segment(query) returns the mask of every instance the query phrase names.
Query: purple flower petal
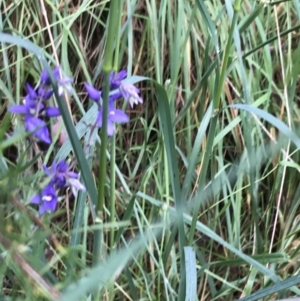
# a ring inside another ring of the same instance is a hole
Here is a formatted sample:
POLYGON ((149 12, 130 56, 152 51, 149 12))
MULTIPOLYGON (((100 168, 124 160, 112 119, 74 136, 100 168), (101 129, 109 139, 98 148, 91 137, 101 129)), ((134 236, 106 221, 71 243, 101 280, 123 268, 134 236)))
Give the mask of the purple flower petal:
MULTIPOLYGON (((129 118, 127 114, 121 110, 117 109, 115 109, 113 103, 109 103, 108 111, 109 109, 108 117, 107 130, 107 134, 108 136, 112 136, 114 134, 115 128, 114 123, 125 123, 129 121, 129 118)), ((101 108, 98 113, 97 123, 97 127, 102 127, 102 108, 101 108)))
POLYGON ((73 83, 74 79, 70 77, 66 77, 68 76, 64 77, 60 80, 60 84, 64 86, 65 85, 69 85, 67 84, 73 83))
POLYGON ((109 119, 108 118, 107 127, 107 135, 109 136, 113 136, 115 129, 114 123, 109 119))
POLYGON ((47 69, 44 69, 41 74, 40 80, 42 84, 46 85, 50 85, 51 84, 50 77, 49 77, 47 69))
POLYGON ((46 125, 44 121, 40 119, 35 117, 30 117, 32 116, 28 115, 25 117, 25 121, 26 129, 27 131, 31 132, 35 131, 38 127, 42 127, 46 126, 46 125))
POLYGON ((29 108, 27 106, 23 105, 15 105, 11 106, 8 110, 10 112, 20 114, 28 114, 29 112, 29 108))
POLYGON ((72 189, 73 194, 76 198, 77 196, 77 192, 78 190, 82 190, 84 191, 86 190, 84 185, 80 183, 81 182, 77 179, 71 178, 72 179, 68 179, 70 180, 68 181, 72 189))
POLYGON ((26 83, 26 89, 31 100, 36 100, 37 98, 37 94, 33 87, 30 87, 32 86, 28 83, 26 83))
POLYGON ((59 188, 61 188, 65 187, 66 183, 65 175, 64 174, 60 174, 56 173, 53 179, 53 183, 54 182, 56 187, 59 188))
POLYGON ((64 160, 62 160, 57 164, 57 168, 58 172, 63 173, 65 173, 68 169, 69 166, 68 165, 66 161, 67 160, 62 159, 64 160))
POLYGON ((143 103, 143 101, 141 97, 139 95, 140 91, 138 88, 131 84, 126 83, 122 83, 122 84, 120 87, 120 91, 125 100, 128 101, 131 107, 132 108, 134 104, 143 103))
POLYGON ((123 97, 122 96, 121 91, 120 93, 119 91, 115 93, 110 95, 109 98, 109 102, 112 102, 118 99, 119 98, 123 97))
POLYGON ((97 127, 100 127, 101 129, 102 125, 102 110, 99 110, 97 120, 97 127))
POLYGON ((60 76, 60 68, 61 70, 60 66, 57 66, 53 71, 53 77, 57 80, 59 80, 60 76))
POLYGON ((39 205, 39 212, 40 214, 44 214, 45 212, 50 211, 54 212, 56 208, 57 202, 57 197, 56 192, 52 184, 50 183, 49 185, 45 187, 42 191, 34 196, 30 201, 31 204, 35 204, 39 205))
POLYGON ((49 176, 51 175, 51 171, 47 166, 43 164, 42 167, 43 165, 43 169, 45 173, 49 176))
POLYGON ((55 195, 54 197, 50 199, 52 200, 45 201, 47 200, 42 200, 44 201, 40 204, 39 208, 39 212, 41 215, 48 211, 50 211, 54 212, 56 210, 57 202, 57 198, 55 195))
POLYGON ((127 76, 127 71, 126 70, 122 70, 118 72, 115 77, 116 78, 119 80, 122 80, 126 78, 127 76))
POLYGON ((59 108, 55 107, 48 107, 46 110, 46 115, 49 117, 56 117, 61 115, 60 112, 59 108))
POLYGON ((67 172, 69 167, 66 161, 63 158, 58 164, 54 163, 52 167, 54 177, 53 180, 55 183, 57 188, 63 188, 66 184, 67 172))
POLYGON ((53 90, 51 90, 48 88, 43 87, 39 87, 38 90, 38 94, 43 100, 47 100, 50 99, 53 94, 53 90))
POLYGON ((34 135, 42 141, 48 144, 51 144, 51 137, 50 137, 48 129, 45 122, 42 120, 38 118, 27 115, 25 118, 25 126, 27 131, 29 132, 33 132, 34 135))
POLYGON ((110 74, 110 88, 113 90, 119 88, 121 84, 121 82, 127 75, 127 71, 125 70, 123 70, 117 73, 116 73, 112 71, 110 74))
POLYGON ((86 90, 89 95, 90 98, 96 102, 99 103, 99 102, 101 95, 100 91, 99 91, 96 89, 91 85, 87 83, 84 83, 85 87, 86 90))
POLYGON ((68 170, 71 168, 70 167, 67 162, 63 159, 58 163, 54 162, 51 168, 44 167, 44 170, 47 171, 47 174, 52 177, 51 185, 57 189, 60 189, 66 186, 72 187, 71 188, 73 193, 76 197, 78 189, 79 190, 85 190, 85 187, 80 183, 79 178, 79 174, 75 172, 68 170), (50 170, 50 175, 49 173, 50 170))
POLYGON ((30 203, 33 204, 38 204, 39 205, 41 201, 41 199, 40 194, 36 194, 35 196, 31 198, 30 203))
MULTIPOLYGON (((42 73, 40 79, 41 83, 44 85, 50 86, 51 84, 51 82, 50 77, 46 68, 42 71, 42 73)), ((54 79, 58 80, 60 77, 60 66, 56 67, 52 72, 52 76, 53 74, 54 79)))
POLYGON ((43 215, 45 212, 50 211, 54 212, 56 208, 57 202, 56 200, 54 200, 47 202, 43 202, 39 207, 39 211, 40 215, 43 215))
POLYGON ((33 107, 32 108, 37 106, 37 101, 30 98, 29 95, 26 95, 23 101, 23 104, 29 107, 33 107))
POLYGON ((119 123, 126 123, 130 120, 129 119, 128 115, 121 110, 117 109, 116 109, 109 111, 109 118, 112 122, 119 123))
POLYGON ((70 171, 67 173, 68 177, 69 178, 78 179, 79 178, 79 174, 71 171, 70 171))
POLYGON ((51 144, 52 140, 51 141, 51 136, 49 134, 48 128, 46 127, 44 127, 40 129, 35 132, 35 136, 45 143, 47 144, 51 144))

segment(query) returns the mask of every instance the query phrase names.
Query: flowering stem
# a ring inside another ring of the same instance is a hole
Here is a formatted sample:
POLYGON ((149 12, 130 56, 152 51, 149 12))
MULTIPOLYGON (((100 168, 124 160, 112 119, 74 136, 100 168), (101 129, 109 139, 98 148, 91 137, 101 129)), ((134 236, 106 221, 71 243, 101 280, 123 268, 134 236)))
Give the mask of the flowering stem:
POLYGON ((106 158, 107 136, 108 107, 108 101, 110 89, 110 73, 113 67, 113 55, 115 36, 117 29, 116 27, 119 23, 117 19, 119 15, 119 1, 111 1, 110 8, 108 30, 106 47, 103 68, 104 77, 103 98, 102 123, 101 138, 100 161, 99 177, 98 192, 98 204, 97 209, 99 218, 102 219, 103 218, 104 198, 105 183, 106 167, 106 158))
MULTIPOLYGON (((116 142, 115 135, 113 135, 112 140, 111 146, 110 167, 110 203, 109 201, 110 207, 110 220, 112 224, 115 222, 115 154, 116 142)), ((115 53, 114 57, 113 70, 116 71, 118 67, 119 55, 120 40, 121 22, 121 15, 122 9, 121 11, 120 6, 118 6, 118 10, 116 34, 116 42, 115 53)), ((111 229, 110 234, 110 246, 111 252, 114 247, 114 239, 115 233, 114 229, 111 229)))
MULTIPOLYGON (((106 45, 103 69, 104 77, 103 90, 102 119, 101 139, 100 158, 100 164, 98 182, 98 192, 97 215, 98 217, 96 221, 98 223, 102 223, 103 221, 104 198, 105 194, 106 162, 107 134, 108 108, 108 103, 110 88, 110 73, 113 67, 113 57, 114 43, 116 36, 117 26, 119 23, 117 18, 119 17, 118 11, 120 5, 119 1, 110 1, 110 7, 109 20, 106 45)), ((100 261, 101 256, 101 248, 103 237, 102 229, 94 232, 93 260, 93 266, 97 265, 100 261)), ((99 300, 97 293, 94 300, 99 300)))
MULTIPOLYGON (((111 163, 110 170, 110 220, 112 224, 115 222, 115 146, 116 142, 115 135, 113 135, 112 139, 111 150, 110 165, 111 163)), ((111 252, 114 246, 114 235, 115 233, 114 228, 110 230, 110 244, 111 252)))
POLYGON ((100 160, 100 164, 98 182, 98 201, 97 212, 98 216, 102 221, 103 217, 104 200, 105 190, 106 165, 106 158, 107 136, 107 130, 108 112, 108 108, 109 86, 109 73, 105 73, 104 76, 103 102, 102 107, 102 122, 101 137, 100 160))

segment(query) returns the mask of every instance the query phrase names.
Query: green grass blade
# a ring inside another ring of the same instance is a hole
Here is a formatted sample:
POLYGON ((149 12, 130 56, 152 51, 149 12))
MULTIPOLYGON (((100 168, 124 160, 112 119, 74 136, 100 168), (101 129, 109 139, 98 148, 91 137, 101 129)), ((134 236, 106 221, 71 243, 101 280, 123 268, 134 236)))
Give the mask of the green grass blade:
MULTIPOLYGON (((240 301, 255 301, 265 297, 273 295, 273 294, 292 287, 293 286, 297 286, 300 282, 300 275, 296 275, 284 280, 269 287, 265 288, 253 293, 249 296, 240 299, 240 301)), ((292 298, 288 299, 283 300, 295 300, 300 299, 300 298, 292 298)), ((282 299, 277 301, 282 301, 283 299, 282 299)))
POLYGON ((251 26, 252 22, 254 22, 257 17, 261 12, 265 5, 264 3, 259 3, 252 12, 245 17, 240 23, 238 27, 239 27, 239 33, 242 34, 245 30, 249 28, 250 24, 251 26))
POLYGON ((185 300, 188 301, 193 301, 197 300, 197 279, 196 264, 196 260, 195 253, 192 248, 193 247, 184 247, 185 257, 186 278, 186 293, 185 300))
POLYGON ((200 149, 209 124, 210 119, 211 121, 212 107, 212 103, 211 103, 205 114, 197 133, 191 154, 188 162, 188 166, 185 179, 184 178, 183 186, 182 191, 183 189, 183 199, 186 199, 189 193, 190 194, 191 193, 190 189, 192 181, 194 176, 195 168, 197 162, 199 158, 199 149, 200 149))
MULTIPOLYGON (((185 235, 184 231, 183 214, 183 207, 179 177, 179 171, 177 163, 175 144, 174 135, 171 118, 170 111, 169 103, 167 95, 163 87, 154 81, 156 89, 158 102, 160 121, 164 138, 165 151, 166 151, 168 163, 170 179, 174 196, 177 216, 177 225, 179 232, 179 245, 180 255, 181 273, 184 273, 185 273, 183 249, 186 243, 185 235)), ((184 298, 185 290, 184 288, 185 284, 185 277, 181 274, 181 281, 179 291, 179 298, 184 298)))
POLYGON ((63 294, 57 301, 68 301, 70 300, 75 301, 79 300, 87 294, 95 289, 100 290, 110 281, 118 276, 121 271, 125 268, 132 256, 136 256, 145 246, 145 237, 138 237, 129 247, 124 249, 117 252, 112 253, 110 257, 106 261, 87 272, 85 276, 69 285, 65 290, 63 294))
POLYGON ((269 113, 261 109, 254 107, 250 105, 242 104, 234 104, 229 106, 237 109, 241 109, 247 111, 256 115, 262 118, 267 121, 275 127, 284 135, 288 138, 299 148, 300 148, 300 139, 295 132, 294 132, 285 124, 280 120, 269 113))

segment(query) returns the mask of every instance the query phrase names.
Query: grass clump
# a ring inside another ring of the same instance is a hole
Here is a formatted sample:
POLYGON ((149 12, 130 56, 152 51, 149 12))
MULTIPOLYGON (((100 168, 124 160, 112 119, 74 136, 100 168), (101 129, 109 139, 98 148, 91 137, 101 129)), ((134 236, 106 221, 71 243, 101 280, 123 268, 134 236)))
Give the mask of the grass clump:
POLYGON ((300 68, 299 27, 300 10, 295 1, 268 3, 245 1, 145 1, 70 1, 66 3, 40 0, 36 1, 2 2, 0 23, 1 61, 0 85, 1 89, 0 128, 0 278, 0 300, 267 300, 287 298, 299 295, 298 259, 299 205, 299 140, 298 76, 300 68))

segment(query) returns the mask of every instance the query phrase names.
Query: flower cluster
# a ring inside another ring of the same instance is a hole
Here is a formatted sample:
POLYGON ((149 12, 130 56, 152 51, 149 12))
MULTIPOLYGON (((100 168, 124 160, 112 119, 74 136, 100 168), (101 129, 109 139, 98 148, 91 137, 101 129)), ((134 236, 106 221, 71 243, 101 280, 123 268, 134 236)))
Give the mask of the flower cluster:
MULTIPOLYGON (((22 104, 14 105, 9 108, 9 111, 13 113, 24 115, 25 130, 30 133, 44 143, 51 144, 52 140, 45 119, 60 116, 60 110, 56 107, 49 106, 48 101, 52 97, 54 92, 52 86, 51 80, 49 75, 47 69, 44 69, 41 74, 38 86, 34 88, 28 83, 26 83, 26 88, 27 94, 24 98, 22 104)), ((59 190, 69 186, 76 197, 78 190, 85 190, 85 187, 79 182, 79 174, 70 170, 71 168, 64 159, 63 161, 53 163, 50 168, 43 166, 44 172, 50 179, 49 184, 41 191, 33 197, 31 199, 29 203, 39 205, 39 213, 43 214, 48 211, 54 212, 57 206, 59 190)), ((59 66, 52 70, 52 76, 58 87, 58 94, 62 95, 64 88, 70 93, 73 93, 71 85, 73 79, 69 77, 61 77, 60 73, 62 73, 59 66)))
MULTIPOLYGON (((40 140, 48 144, 52 142, 45 119, 60 116, 60 112, 58 108, 49 106, 48 101, 53 95, 53 90, 51 81, 46 68, 41 75, 38 87, 34 88, 28 83, 26 83, 27 94, 24 98, 22 104, 14 105, 9 108, 10 112, 24 115, 24 121, 26 130, 40 140)), ((65 160, 53 163, 51 167, 43 166, 44 172, 50 179, 50 183, 37 194, 31 198, 30 203, 38 205, 40 214, 50 211, 54 212, 57 206, 59 190, 69 186, 76 197, 78 190, 86 190, 79 180, 79 174, 74 172, 65 160)), ((107 135, 112 136, 115 131, 115 123, 127 123, 129 119, 128 115, 121 110, 115 108, 115 101, 121 98, 128 102, 132 108, 134 104, 143 103, 139 89, 125 81, 127 75, 127 71, 121 71, 117 73, 113 72, 110 75, 110 94, 108 106, 108 112, 107 135)), ((85 88, 91 99, 97 103, 98 107, 98 117, 96 123, 97 127, 101 128, 103 123, 102 116, 102 92, 98 90, 88 83, 85 83, 85 88)), ((74 79, 67 77, 60 78, 60 66, 52 70, 52 75, 57 83, 59 96, 65 88, 68 92, 72 92, 71 84, 74 79)))
MULTIPOLYGON (((128 123, 129 119, 128 115, 121 110, 115 108, 114 102, 120 98, 124 98, 125 101, 128 101, 132 109, 134 104, 143 103, 143 99, 139 96, 140 92, 138 88, 131 84, 125 82, 124 80, 127 75, 127 71, 123 70, 117 73, 111 71, 110 78, 110 89, 112 93, 110 94, 108 106, 107 136, 112 136, 115 131, 114 123, 128 123)), ((102 125, 102 92, 97 90, 96 88, 89 84, 85 82, 85 87, 88 94, 91 99, 97 103, 98 107, 98 114, 96 126, 100 128, 102 125)))
POLYGON ((30 201, 31 204, 35 204, 39 205, 39 213, 43 214, 48 211, 55 211, 57 205, 58 199, 58 190, 69 186, 76 197, 78 190, 85 190, 85 187, 80 183, 79 178, 79 174, 71 171, 69 166, 65 160, 63 160, 58 163, 54 163, 50 168, 43 166, 46 175, 50 177, 50 183, 40 192, 33 197, 30 201))
MULTIPOLYGON (((24 119, 25 127, 26 131, 31 133, 40 140, 48 144, 52 142, 47 125, 44 119, 46 117, 50 118, 59 116, 60 112, 58 108, 54 107, 48 106, 48 100, 53 96, 53 90, 51 85, 51 81, 48 74, 46 68, 42 73, 40 78, 40 82, 39 86, 35 90, 28 82, 26 85, 27 94, 23 100, 23 104, 19 105, 14 105, 9 108, 8 111, 13 113, 20 114, 24 115, 24 119)), ((74 80, 68 77, 60 79, 60 67, 56 67, 52 72, 53 77, 57 81, 59 94, 62 94, 64 87, 70 92, 70 83, 74 80)))

